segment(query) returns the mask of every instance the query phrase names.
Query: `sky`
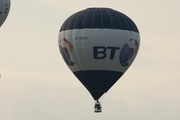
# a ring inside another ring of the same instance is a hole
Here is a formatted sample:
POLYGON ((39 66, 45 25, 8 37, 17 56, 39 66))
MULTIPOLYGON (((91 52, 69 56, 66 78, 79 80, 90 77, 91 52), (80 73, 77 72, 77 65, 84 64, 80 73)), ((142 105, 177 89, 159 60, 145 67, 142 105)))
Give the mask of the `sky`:
POLYGON ((180 9, 180 0, 140 0, 136 1, 132 0, 96 0, 92 1, 88 0, 70 0, 66 1, 58 0, 12 0, 11 5, 10 12, 5 22, 0 29, 0 71, 1 75, 0 82, 0 119, 3 120, 87 120, 158 120, 175 120, 180 119, 180 69, 180 54, 177 52, 180 51, 180 43, 179 39, 180 29, 180 17, 179 13, 180 9), (58 32, 65 19, 74 13, 90 7, 107 7, 122 12, 131 18, 137 26, 140 32, 141 43, 138 54, 132 65, 127 71, 119 80, 100 100, 102 104, 102 113, 98 114, 94 113, 94 101, 91 96, 69 69, 64 62, 59 52, 58 43, 58 32))

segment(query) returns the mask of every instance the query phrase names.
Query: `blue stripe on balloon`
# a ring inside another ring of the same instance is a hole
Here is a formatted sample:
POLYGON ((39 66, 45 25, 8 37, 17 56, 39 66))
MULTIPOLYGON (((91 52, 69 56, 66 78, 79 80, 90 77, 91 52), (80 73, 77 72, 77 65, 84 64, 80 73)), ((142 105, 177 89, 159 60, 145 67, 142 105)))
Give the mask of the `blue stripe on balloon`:
POLYGON ((91 94, 94 99, 97 100, 106 92, 112 87, 123 74, 122 72, 113 71, 99 70, 88 70, 84 71, 78 71, 74 72, 75 75, 86 88, 91 94))
POLYGON ((67 19, 62 26, 60 30, 61 33, 61 31, 77 29, 92 28, 112 29, 117 29, 133 31, 139 33, 137 26, 135 24, 129 17, 122 13, 109 8, 87 8, 87 9, 80 11, 74 14, 67 19))

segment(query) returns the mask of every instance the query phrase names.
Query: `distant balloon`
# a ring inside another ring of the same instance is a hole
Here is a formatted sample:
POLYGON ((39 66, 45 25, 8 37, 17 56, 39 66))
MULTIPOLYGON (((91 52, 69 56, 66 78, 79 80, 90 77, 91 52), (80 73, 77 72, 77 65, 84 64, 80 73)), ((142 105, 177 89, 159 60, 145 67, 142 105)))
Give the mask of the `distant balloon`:
POLYGON ((60 29, 59 34, 58 42, 61 54, 63 58, 67 65, 74 74, 90 93, 94 99, 98 104, 98 99, 114 85, 117 81, 125 72, 129 67, 135 58, 137 54, 139 48, 140 42, 140 37, 138 29, 133 21, 129 17, 122 13, 109 8, 90 8, 83 10, 76 13, 71 16, 65 21, 60 29))
POLYGON ((0 0, 0 28, 6 19, 9 13, 10 7, 10 0, 0 0))

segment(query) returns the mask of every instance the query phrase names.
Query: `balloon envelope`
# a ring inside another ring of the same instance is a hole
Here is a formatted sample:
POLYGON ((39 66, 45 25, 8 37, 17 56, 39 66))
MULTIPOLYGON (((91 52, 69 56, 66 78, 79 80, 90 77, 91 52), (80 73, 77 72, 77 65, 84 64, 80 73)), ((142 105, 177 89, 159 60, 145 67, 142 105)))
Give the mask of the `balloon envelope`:
POLYGON ((9 13, 10 7, 10 0, 0 0, 0 28, 6 19, 9 13))
POLYGON ((67 65, 74 74, 79 80, 86 88, 91 94, 94 99, 97 100, 115 84, 118 79, 122 76, 129 67, 133 61, 137 54, 139 48, 140 42, 140 38, 138 29, 133 21, 129 17, 122 13, 112 9, 108 8, 90 8, 83 10, 76 13, 71 16, 65 21, 60 29, 59 34, 58 42, 60 51, 63 58, 67 65))

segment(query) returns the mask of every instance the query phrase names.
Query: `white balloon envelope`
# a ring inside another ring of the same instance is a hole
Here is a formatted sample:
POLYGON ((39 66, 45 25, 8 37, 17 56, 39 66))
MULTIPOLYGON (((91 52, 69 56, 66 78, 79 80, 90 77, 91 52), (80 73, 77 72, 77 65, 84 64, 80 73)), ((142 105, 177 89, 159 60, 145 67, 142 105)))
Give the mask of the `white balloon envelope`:
POLYGON ((108 8, 89 8, 78 12, 69 17, 63 24, 60 29, 59 34, 58 42, 60 51, 63 58, 65 62, 70 69, 79 80, 86 88, 90 93, 94 99, 98 101, 98 99, 114 85, 117 81, 126 71, 130 66, 137 54, 139 48, 140 42, 140 37, 138 29, 134 22, 130 18, 124 14, 115 10, 108 8))

